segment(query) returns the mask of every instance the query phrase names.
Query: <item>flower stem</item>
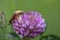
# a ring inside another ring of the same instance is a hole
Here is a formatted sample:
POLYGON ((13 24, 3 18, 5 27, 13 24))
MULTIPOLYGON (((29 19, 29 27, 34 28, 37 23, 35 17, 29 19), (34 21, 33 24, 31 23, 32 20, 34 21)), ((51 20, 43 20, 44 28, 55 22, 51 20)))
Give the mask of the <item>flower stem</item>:
POLYGON ((30 38, 25 38, 22 40, 30 40, 30 38))

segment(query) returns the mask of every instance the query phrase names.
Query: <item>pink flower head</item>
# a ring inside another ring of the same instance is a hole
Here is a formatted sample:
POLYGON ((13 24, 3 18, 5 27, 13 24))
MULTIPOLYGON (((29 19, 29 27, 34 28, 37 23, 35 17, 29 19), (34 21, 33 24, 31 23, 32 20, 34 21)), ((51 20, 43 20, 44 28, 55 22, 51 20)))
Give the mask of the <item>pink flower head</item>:
POLYGON ((14 32, 16 32, 16 34, 18 34, 20 38, 29 37, 29 38, 33 38, 41 34, 45 31, 46 25, 44 18, 43 18, 39 12, 35 11, 29 11, 25 12, 15 13, 10 21, 11 25, 12 24, 14 32))

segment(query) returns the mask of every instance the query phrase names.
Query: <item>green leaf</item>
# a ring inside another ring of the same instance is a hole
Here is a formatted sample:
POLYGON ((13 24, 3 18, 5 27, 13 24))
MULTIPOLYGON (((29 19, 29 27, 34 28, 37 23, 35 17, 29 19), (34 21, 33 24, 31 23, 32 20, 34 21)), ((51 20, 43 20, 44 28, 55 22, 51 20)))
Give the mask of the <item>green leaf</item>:
POLYGON ((8 32, 8 36, 7 34, 8 38, 14 39, 17 38, 20 40, 20 37, 14 32, 10 32, 9 34, 8 32))
POLYGON ((60 40, 60 37, 59 37, 55 35, 43 35, 45 36, 41 36, 39 40, 60 40))
POLYGON ((7 34, 7 39, 10 40, 20 40, 19 36, 14 32, 11 32, 7 34))
POLYGON ((12 33, 8 33, 8 37, 13 38, 17 37, 18 38, 20 37, 14 32, 10 32, 12 33))

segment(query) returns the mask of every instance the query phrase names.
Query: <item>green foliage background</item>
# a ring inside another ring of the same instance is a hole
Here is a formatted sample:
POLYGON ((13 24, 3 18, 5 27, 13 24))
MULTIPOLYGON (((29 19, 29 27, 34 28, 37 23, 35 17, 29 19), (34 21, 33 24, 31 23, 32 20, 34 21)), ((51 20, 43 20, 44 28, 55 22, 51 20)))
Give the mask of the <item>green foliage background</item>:
MULTIPOLYGON (((35 10, 41 13, 44 18, 45 18, 47 25, 47 29, 45 33, 43 35, 51 34, 55 35, 60 36, 60 0, 0 0, 0 10, 4 12, 6 16, 6 23, 8 24, 9 21, 11 17, 14 12, 14 11, 19 10, 28 11, 29 10, 33 10, 34 11, 35 10)), ((5 40, 4 34, 1 28, 0 30, 0 40, 5 40)), ((9 26, 6 26, 6 33, 7 33, 11 32, 12 28, 11 30, 11 26, 7 25, 9 26)), ((17 40, 19 39, 16 38, 11 39, 10 37, 10 39, 6 37, 6 40, 14 40, 12 39, 17 40)), ((34 39, 36 40, 40 39, 38 38, 38 37, 34 39)))

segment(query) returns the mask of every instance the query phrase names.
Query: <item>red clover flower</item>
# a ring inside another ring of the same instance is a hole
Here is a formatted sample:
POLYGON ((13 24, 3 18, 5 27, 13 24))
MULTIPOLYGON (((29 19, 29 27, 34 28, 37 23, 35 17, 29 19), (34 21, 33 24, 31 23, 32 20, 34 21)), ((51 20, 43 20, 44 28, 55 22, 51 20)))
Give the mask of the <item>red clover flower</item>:
POLYGON ((17 36, 18 34, 20 38, 29 37, 29 38, 33 38, 41 34, 45 31, 46 27, 46 24, 44 19, 40 13, 36 11, 25 11, 27 12, 21 11, 15 11, 15 12, 10 21, 11 24, 13 28, 14 32, 16 32, 17 36))

